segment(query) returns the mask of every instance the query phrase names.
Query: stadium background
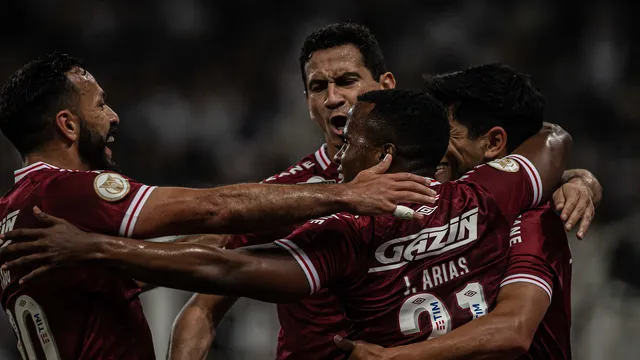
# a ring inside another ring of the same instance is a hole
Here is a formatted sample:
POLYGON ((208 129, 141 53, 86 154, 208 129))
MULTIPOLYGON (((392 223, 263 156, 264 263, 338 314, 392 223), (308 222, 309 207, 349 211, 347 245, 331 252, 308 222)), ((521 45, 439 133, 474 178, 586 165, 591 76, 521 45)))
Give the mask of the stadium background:
MULTIPOLYGON (((260 180, 298 161, 322 144, 322 135, 308 117, 297 58, 304 36, 318 26, 349 19, 369 26, 376 35, 400 87, 420 87, 420 74, 450 71, 486 62, 504 62, 518 71, 532 74, 548 99, 547 120, 561 124, 573 135, 574 145, 570 166, 588 168, 600 179, 606 192, 594 225, 583 243, 571 236, 574 257, 573 314, 574 359, 632 359, 640 350, 640 267, 640 242, 634 230, 640 219, 638 180, 640 160, 640 49, 631 41, 640 31, 636 18, 640 5, 600 1, 513 1, 500 6, 485 0, 433 2, 414 0, 304 1, 281 4, 245 0, 210 2, 205 0, 111 1, 1 0, 0 5, 0 77, 2 81, 24 63, 50 50, 62 50, 82 59, 109 95, 109 104, 120 114, 121 124, 114 155, 126 174, 143 182, 160 185, 206 186, 260 180)), ((225 320, 216 343, 215 354, 224 359, 273 359, 278 324, 272 305, 242 300, 225 320)), ((189 294, 159 288, 144 295, 145 311, 153 330, 158 359, 164 358, 171 324, 189 294)), ((21 165, 18 155, 4 138, 0 136, 0 192, 12 186, 12 172, 21 165)), ((0 316, 0 359, 18 358, 15 342, 5 316, 0 316)))

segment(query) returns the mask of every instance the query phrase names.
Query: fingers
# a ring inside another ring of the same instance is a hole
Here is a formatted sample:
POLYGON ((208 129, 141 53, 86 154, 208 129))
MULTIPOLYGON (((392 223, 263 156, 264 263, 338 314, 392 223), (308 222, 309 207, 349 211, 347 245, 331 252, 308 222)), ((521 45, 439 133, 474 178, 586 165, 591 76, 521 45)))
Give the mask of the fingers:
POLYGON ((44 275, 54 268, 54 267, 50 265, 45 265, 47 266, 41 266, 35 270, 26 275, 19 280, 19 284, 22 285, 25 283, 32 281, 44 275))
POLYGON ((431 180, 430 180, 425 177, 410 173, 402 172, 398 173, 386 174, 385 176, 395 181, 412 181, 418 183, 422 185, 428 186, 431 184, 431 180))
POLYGON ((47 254, 36 253, 31 255, 23 256, 14 260, 8 262, 2 265, 2 269, 6 271, 6 270, 10 270, 14 268, 28 266, 32 266, 38 264, 42 264, 48 258, 47 254))
POLYGON ((367 170, 375 174, 384 174, 389 168, 391 164, 392 160, 392 159, 391 155, 387 154, 385 156, 381 162, 367 170))
POLYGON ((398 218, 406 220, 410 220, 414 219, 418 220, 424 218, 424 216, 408 207, 400 205, 398 205, 394 211, 393 215, 398 218))
POLYGON ((396 191, 409 191, 413 192, 433 198, 434 203, 435 201, 435 197, 438 193, 436 191, 422 184, 416 182, 410 181, 398 181, 393 183, 389 188, 396 191))
POLYGON ((346 352, 350 352, 354 350, 355 344, 354 342, 343 337, 337 334, 334 338, 334 343, 335 343, 337 347, 346 352))
POLYGON ((570 214, 568 220, 566 221, 565 228, 567 231, 571 231, 573 227, 579 220, 584 214, 589 203, 590 199, 586 197, 581 197, 577 202, 577 203, 570 214))
POLYGON ((62 224, 66 223, 66 221, 60 218, 51 215, 43 211, 37 206, 36 205, 33 209, 34 217, 35 215, 36 219, 44 223, 51 225, 62 224))
POLYGON ((437 194, 433 194, 432 189, 427 188, 423 186, 413 182, 399 182, 390 187, 390 190, 394 190, 393 191, 392 195, 396 195, 391 200, 395 202, 395 204, 407 202, 413 202, 423 204, 435 204, 437 194), (409 194, 411 194, 410 198, 416 201, 409 201, 404 197, 409 194))
POLYGON ((16 258, 16 257, 40 252, 44 248, 41 243, 36 241, 36 242, 15 243, 0 249, 0 258, 3 260, 16 258))
POLYGON ((584 237, 593 219, 595 212, 595 210, 593 204, 589 205, 591 206, 588 206, 582 218, 577 234, 577 238, 581 240, 585 238, 584 237))
POLYGON ((571 213, 573 212, 575 208, 578 203, 580 197, 576 192, 572 192, 572 193, 565 194, 566 196, 566 200, 563 207, 562 211, 561 216, 562 221, 567 222, 571 213))
POLYGON ((566 200, 564 194, 563 188, 558 188, 553 194, 552 199, 555 206, 555 210, 559 212, 560 211, 564 208, 564 205, 566 200))
POLYGON ((432 205, 435 203, 435 199, 432 197, 411 192, 407 191, 400 191, 395 193, 395 200, 392 200, 394 204, 405 203, 411 203, 427 205, 432 205))
POLYGON ((27 229, 21 228, 23 229, 18 229, 10 231, 2 235, 1 238, 7 240, 12 240, 16 241, 18 240, 22 241, 26 241, 42 237, 45 234, 43 229, 38 228, 36 229, 27 229))

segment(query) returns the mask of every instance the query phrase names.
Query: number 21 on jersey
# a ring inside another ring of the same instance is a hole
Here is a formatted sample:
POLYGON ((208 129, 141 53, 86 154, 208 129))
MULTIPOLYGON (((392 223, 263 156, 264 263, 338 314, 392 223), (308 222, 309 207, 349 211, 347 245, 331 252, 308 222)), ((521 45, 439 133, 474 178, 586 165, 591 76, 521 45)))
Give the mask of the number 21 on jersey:
MULTIPOLYGON (((402 306, 399 315, 399 323, 400 329, 406 336, 420 332, 419 318, 422 313, 428 312, 430 318, 432 331, 428 339, 439 337, 451 331, 451 316, 449 310, 439 298, 430 293, 422 293, 411 296, 407 299, 402 306)), ((475 319, 486 314, 488 309, 484 294, 482 285, 477 282, 472 282, 456 294, 457 305, 461 308, 470 312, 473 319, 475 319)))
POLYGON ((27 321, 32 322, 35 326, 36 332, 36 336, 42 348, 46 360, 59 360, 60 356, 55 342, 51 333, 45 316, 39 304, 32 298, 27 295, 21 295, 16 299, 14 308, 15 318, 10 310, 6 311, 13 329, 17 336, 18 340, 18 349, 21 355, 24 360, 34 360, 38 358, 27 325, 27 321))

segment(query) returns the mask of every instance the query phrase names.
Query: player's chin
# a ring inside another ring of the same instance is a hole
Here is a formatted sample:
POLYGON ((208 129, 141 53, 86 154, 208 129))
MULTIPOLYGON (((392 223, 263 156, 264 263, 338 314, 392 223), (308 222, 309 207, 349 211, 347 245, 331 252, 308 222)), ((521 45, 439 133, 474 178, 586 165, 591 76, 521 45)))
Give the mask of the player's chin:
POLYGON ((438 168, 434 176, 436 180, 442 183, 452 180, 452 172, 450 167, 447 167, 443 168, 438 168))

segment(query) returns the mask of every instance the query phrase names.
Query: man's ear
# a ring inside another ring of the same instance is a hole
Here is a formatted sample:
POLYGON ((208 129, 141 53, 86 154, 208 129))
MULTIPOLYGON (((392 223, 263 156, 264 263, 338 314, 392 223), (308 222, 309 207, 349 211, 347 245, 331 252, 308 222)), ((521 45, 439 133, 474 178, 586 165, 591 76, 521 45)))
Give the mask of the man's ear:
POLYGON ((384 90, 393 89, 396 87, 396 81, 394 76, 391 72, 387 72, 383 74, 382 74, 379 79, 379 83, 384 90))
POLYGON ((494 159, 502 157, 507 155, 507 134, 503 127, 495 126, 488 131, 485 135, 486 140, 485 147, 485 153, 484 155, 486 159, 494 159))
POLYGON ((382 151, 379 156, 379 160, 382 160, 388 154, 395 158, 396 156, 397 151, 395 145, 391 143, 388 143, 384 145, 383 144, 382 151))
POLYGON ((62 136, 72 142, 76 141, 78 139, 80 132, 79 118, 76 116, 67 109, 59 111, 56 115, 55 120, 56 129, 60 134, 62 136))

